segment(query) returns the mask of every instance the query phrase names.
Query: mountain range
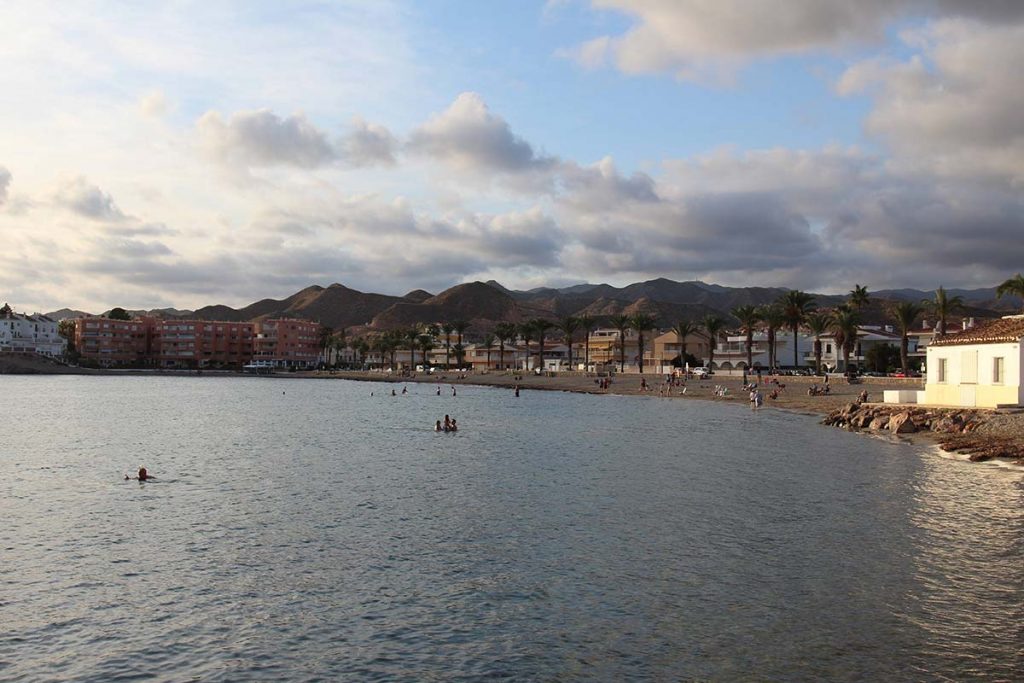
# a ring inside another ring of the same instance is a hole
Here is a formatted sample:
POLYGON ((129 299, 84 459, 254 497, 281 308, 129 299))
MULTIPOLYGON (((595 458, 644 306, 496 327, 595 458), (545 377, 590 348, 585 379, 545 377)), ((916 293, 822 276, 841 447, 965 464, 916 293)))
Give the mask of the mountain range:
MULTIPOLYGON (((659 326, 667 327, 682 319, 696 320, 712 312, 726 317, 735 306, 768 304, 778 299, 788 289, 764 287, 729 287, 697 281, 680 282, 662 278, 621 286, 583 284, 562 288, 538 288, 526 291, 509 290, 496 281, 463 283, 435 295, 420 289, 398 296, 361 292, 337 283, 326 287, 313 285, 283 299, 263 299, 238 309, 223 305, 211 305, 194 310, 160 309, 128 312, 168 318, 190 318, 210 320, 247 321, 277 317, 298 317, 315 320, 335 329, 345 328, 355 333, 455 320, 469 321, 472 332, 479 334, 490 330, 500 322, 516 323, 538 317, 557 319, 571 315, 590 315, 596 318, 643 312, 654 316, 659 326)), ((949 296, 961 296, 965 304, 962 316, 994 317, 1018 310, 1022 302, 1014 297, 997 298, 994 288, 948 290, 949 296)), ((935 293, 912 289, 896 289, 871 292, 872 302, 863 313, 866 322, 885 322, 885 307, 889 302, 931 300, 935 293)), ((818 307, 836 306, 847 298, 841 295, 815 295, 818 307)), ((79 317, 85 313, 63 309, 46 314, 56 319, 79 317)))

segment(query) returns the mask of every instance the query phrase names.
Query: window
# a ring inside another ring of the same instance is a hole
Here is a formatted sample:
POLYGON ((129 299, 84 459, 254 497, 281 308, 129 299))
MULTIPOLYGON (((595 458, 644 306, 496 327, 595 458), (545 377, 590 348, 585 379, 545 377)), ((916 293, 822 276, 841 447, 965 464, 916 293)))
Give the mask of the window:
POLYGON ((997 357, 993 359, 993 373, 992 380, 993 384, 1002 384, 1004 380, 1004 357, 997 357))
POLYGON ((943 358, 938 359, 937 372, 937 383, 945 383, 947 375, 947 359, 943 358))
POLYGON ((832 355, 832 346, 831 342, 826 344, 826 349, 825 353, 830 355, 831 353, 832 355))

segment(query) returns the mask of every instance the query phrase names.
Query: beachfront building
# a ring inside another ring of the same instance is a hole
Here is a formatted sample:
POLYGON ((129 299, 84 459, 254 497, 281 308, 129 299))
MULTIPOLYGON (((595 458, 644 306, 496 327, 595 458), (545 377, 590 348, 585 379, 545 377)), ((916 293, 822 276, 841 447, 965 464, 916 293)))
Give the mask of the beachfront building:
POLYGON ((263 320, 255 323, 255 336, 253 340, 253 361, 273 367, 294 368, 310 368, 316 366, 320 355, 320 323, 297 319, 288 318, 263 320))
POLYGON ((158 366, 167 368, 241 367, 253 359, 254 324, 250 322, 233 322, 190 320, 154 320, 151 330, 151 348, 155 351, 158 366))
MULTIPOLYGON (((856 343, 854 349, 849 356, 850 365, 862 368, 867 354, 874 346, 883 345, 892 346, 899 348, 901 341, 901 335, 895 332, 891 326, 859 326, 856 343)), ((842 350, 836 343, 834 334, 830 333, 821 336, 822 348, 822 369, 831 372, 843 372, 847 369, 839 367, 842 362, 842 350)), ((814 367, 813 338, 812 337, 810 350, 805 355, 805 364, 814 367)), ((785 356, 779 355, 780 361, 785 356)))
MULTIPOLYGON (((685 367, 685 361, 680 358, 682 347, 678 333, 670 331, 659 335, 655 333, 651 341, 645 340, 645 355, 644 362, 645 370, 661 374, 669 374, 677 367, 685 367)), ((703 359, 707 357, 708 343, 707 337, 702 334, 694 334, 686 336, 686 353, 698 359, 703 359)))
POLYGON ((158 319, 150 317, 140 317, 130 320, 115 320, 98 316, 75 319, 74 343, 75 349, 82 359, 104 367, 119 366, 138 366, 153 365, 157 363, 157 355, 153 341, 153 331, 158 319))
POLYGON ((977 407, 989 408, 1024 405, 1024 387, 1022 383, 1022 369, 1024 365, 1024 315, 1015 315, 992 320, 933 341, 928 345, 926 353, 926 382, 923 401, 929 405, 977 407))
POLYGON ((8 312, 4 312, 0 317, 0 352, 34 353, 54 357, 62 355, 66 347, 66 341, 58 334, 58 322, 46 316, 37 313, 31 315, 8 312))
MULTIPOLYGON (((589 336, 589 360, 593 366, 612 365, 619 367, 622 342, 618 329, 613 328, 597 328, 589 336)), ((627 329, 624 339, 625 348, 624 353, 626 371, 637 369, 638 351, 638 335, 633 329, 627 329)), ((645 342, 653 335, 649 334, 645 336, 645 342)))
MULTIPOLYGON (((715 368, 720 370, 741 369, 747 366, 747 344, 746 333, 727 335, 725 341, 720 341, 715 351, 715 368)), ((791 331, 781 329, 776 331, 775 348, 775 367, 793 367, 793 336, 791 331)), ((764 330, 753 333, 751 349, 751 368, 769 368, 770 362, 768 335, 764 330)), ((814 366, 813 344, 814 337, 798 332, 797 339, 798 366, 803 367, 814 366)))

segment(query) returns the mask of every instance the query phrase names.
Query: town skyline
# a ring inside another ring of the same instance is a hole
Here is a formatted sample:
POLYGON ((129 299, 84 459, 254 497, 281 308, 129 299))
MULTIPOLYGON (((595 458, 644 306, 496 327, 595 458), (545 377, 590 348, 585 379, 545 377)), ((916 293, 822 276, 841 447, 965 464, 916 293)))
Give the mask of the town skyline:
POLYGON ((316 281, 399 296, 418 287, 436 293, 460 283, 493 279, 515 290, 603 282, 619 287, 657 277, 738 287, 765 285, 840 295, 858 282, 877 289, 990 288, 1022 269, 1024 129, 1014 104, 1018 65, 1024 64, 1024 8, 1016 3, 888 2, 794 2, 768 12, 738 0, 702 9, 699 3, 602 0, 471 5, 343 2, 283 9, 266 3, 201 7, 28 4, 13 7, 0 30, 0 51, 9 67, 0 72, 0 297, 25 310, 240 306, 263 297, 278 298, 316 281))

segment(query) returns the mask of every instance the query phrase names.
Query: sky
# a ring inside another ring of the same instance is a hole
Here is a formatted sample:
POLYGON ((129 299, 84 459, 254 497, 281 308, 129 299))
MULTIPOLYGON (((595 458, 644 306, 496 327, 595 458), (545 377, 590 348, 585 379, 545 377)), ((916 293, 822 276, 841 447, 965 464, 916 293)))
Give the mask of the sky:
POLYGON ((1024 2, 953 0, 567 0, 260 2, 82 2, 5 3, 0 31, 0 298, 20 311, 240 305, 336 282, 359 290, 400 295, 417 288, 436 293, 461 282, 493 279, 512 289, 599 282, 620 285, 659 277, 837 293, 854 287, 990 287, 1024 269, 1024 88, 1024 2))

